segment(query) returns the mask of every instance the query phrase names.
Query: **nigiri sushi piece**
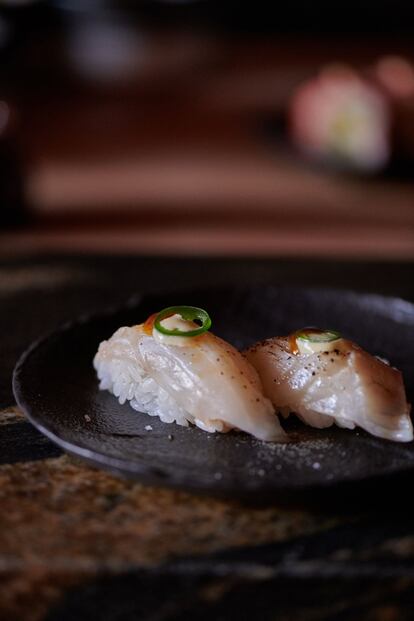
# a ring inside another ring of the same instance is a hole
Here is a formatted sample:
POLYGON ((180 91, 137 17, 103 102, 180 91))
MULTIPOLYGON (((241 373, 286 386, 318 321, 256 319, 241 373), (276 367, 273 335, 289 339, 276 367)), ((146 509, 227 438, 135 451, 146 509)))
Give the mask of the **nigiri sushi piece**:
POLYGON ((264 397, 261 384, 257 373, 244 356, 231 345, 208 331, 211 322, 206 311, 193 307, 171 307, 156 315, 152 315, 144 324, 120 328, 107 340, 101 343, 93 361, 102 390, 108 390, 116 396, 121 404, 127 401, 135 410, 157 416, 164 422, 187 426, 191 423, 208 432, 225 432, 233 428, 244 431, 261 440, 271 440, 282 441, 285 436, 270 400, 264 397))
POLYGON ((371 355, 354 343, 341 337, 339 333, 308 328, 287 337, 269 338, 250 347, 245 353, 249 361, 258 371, 265 394, 273 403, 277 411, 286 416, 293 412, 307 425, 319 428, 329 427, 334 423, 341 427, 352 429, 358 426, 376 436, 396 441, 406 442, 413 440, 413 429, 410 417, 410 406, 407 402, 401 373, 381 359, 371 355))

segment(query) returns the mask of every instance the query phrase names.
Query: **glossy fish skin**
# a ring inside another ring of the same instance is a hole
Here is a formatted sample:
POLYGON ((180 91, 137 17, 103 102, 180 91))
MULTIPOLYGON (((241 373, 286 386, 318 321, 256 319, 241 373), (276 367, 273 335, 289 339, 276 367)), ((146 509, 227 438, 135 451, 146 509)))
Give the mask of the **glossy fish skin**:
POLYGON ((176 422, 182 425, 193 423, 205 431, 227 431, 233 428, 247 432, 259 439, 267 441, 283 441, 285 436, 271 402, 264 397, 260 381, 256 372, 244 356, 228 343, 208 332, 196 337, 180 338, 179 345, 174 345, 174 337, 170 337, 166 342, 149 334, 141 324, 136 326, 120 328, 111 338, 101 344, 94 362, 103 389, 109 389, 124 403, 127 399, 135 409, 159 416, 165 422, 176 422), (142 390, 147 388, 150 398, 145 408, 142 390), (120 382, 117 377, 119 365, 122 370, 122 387, 118 389, 120 382))
POLYGON ((303 422, 318 428, 330 427, 334 422, 339 426, 352 429, 359 426, 374 435, 391 440, 405 442, 413 440, 412 422, 409 415, 410 407, 406 400, 402 374, 396 369, 368 353, 349 340, 341 339, 337 349, 330 351, 308 354, 293 354, 290 349, 288 337, 274 337, 253 345, 245 352, 248 359, 256 369, 261 379, 265 394, 282 414, 295 413, 303 422))

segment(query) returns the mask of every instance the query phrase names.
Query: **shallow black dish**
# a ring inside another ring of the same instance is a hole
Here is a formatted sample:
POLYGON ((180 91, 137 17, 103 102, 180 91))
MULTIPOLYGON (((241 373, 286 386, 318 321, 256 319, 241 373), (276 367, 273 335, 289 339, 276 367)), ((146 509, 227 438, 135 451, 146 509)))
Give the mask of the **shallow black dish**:
POLYGON ((100 341, 110 336, 118 327, 142 322, 152 312, 172 304, 193 304, 208 309, 213 319, 213 331, 241 348, 267 336, 287 333, 303 325, 316 325, 337 329, 372 352, 389 359, 402 370, 409 396, 412 401, 414 382, 414 305, 399 299, 342 291, 270 287, 222 288, 149 296, 132 306, 71 322, 33 345, 22 356, 15 369, 13 383, 16 400, 33 424, 42 432, 67 451, 99 466, 144 482, 237 497, 269 498, 308 493, 376 481, 383 483, 394 475, 409 474, 414 465, 414 443, 401 444, 380 440, 361 431, 350 431, 332 428, 321 432, 290 421, 291 442, 287 444, 262 443, 243 433, 209 434, 193 427, 185 428, 137 413, 126 404, 121 406, 111 394, 99 391, 92 360, 100 341))

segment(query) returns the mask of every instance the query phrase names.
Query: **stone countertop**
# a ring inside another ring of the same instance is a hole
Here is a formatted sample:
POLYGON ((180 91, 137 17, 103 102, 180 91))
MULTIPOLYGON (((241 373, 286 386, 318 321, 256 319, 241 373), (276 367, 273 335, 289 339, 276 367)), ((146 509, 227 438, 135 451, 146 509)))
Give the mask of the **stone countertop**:
POLYGON ((124 300, 138 291, 153 291, 172 280, 181 288, 200 284, 200 273, 205 284, 238 282, 331 285, 374 290, 414 299, 413 264, 337 263, 326 265, 310 261, 203 259, 163 259, 60 256, 39 256, 0 261, 0 316, 3 338, 0 366, 0 618, 6 621, 27 621, 79 619, 115 620, 254 619, 380 619, 386 621, 411 618, 414 601, 414 531, 411 508, 390 507, 384 498, 383 509, 355 507, 344 510, 275 505, 258 507, 170 490, 147 487, 120 479, 68 457, 35 430, 14 405, 10 387, 10 373, 18 355, 33 338, 74 315, 124 300))

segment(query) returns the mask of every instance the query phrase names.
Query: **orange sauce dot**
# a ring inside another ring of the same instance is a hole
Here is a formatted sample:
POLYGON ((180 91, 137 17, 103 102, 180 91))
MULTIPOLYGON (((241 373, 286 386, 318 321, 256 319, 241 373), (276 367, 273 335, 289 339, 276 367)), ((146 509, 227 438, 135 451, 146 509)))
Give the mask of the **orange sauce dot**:
POLYGON ((299 350, 297 343, 296 337, 296 333, 291 333, 288 338, 289 346, 291 353, 295 355, 298 354, 299 350))
POLYGON ((152 334, 154 323, 158 313, 152 313, 144 323, 143 326, 143 330, 147 335, 151 336, 152 334))

